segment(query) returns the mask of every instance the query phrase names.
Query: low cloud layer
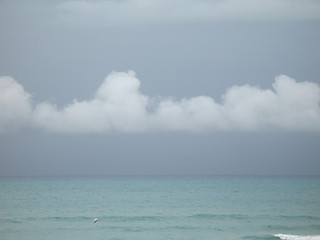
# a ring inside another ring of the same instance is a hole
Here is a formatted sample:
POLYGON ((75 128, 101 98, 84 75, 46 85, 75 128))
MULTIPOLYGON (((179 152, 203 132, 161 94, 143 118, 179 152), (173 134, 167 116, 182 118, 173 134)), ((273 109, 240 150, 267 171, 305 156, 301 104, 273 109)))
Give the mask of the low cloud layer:
POLYGON ((209 1, 187 0, 143 0, 105 1, 99 0, 95 1, 81 0, 73 0, 71 1, 65 1, 58 5, 56 9, 59 16, 59 21, 69 24, 79 26, 87 25, 90 26, 104 26, 145 24, 173 22, 200 21, 208 21, 243 20, 249 21, 254 20, 303 20, 320 19, 320 2, 312 0, 248 0, 217 0, 209 1))
POLYGON ((288 76, 282 75, 276 77, 271 89, 263 89, 251 85, 233 86, 228 89, 219 102, 208 96, 200 96, 182 99, 150 97, 140 92, 140 82, 133 72, 113 72, 107 77, 96 92, 93 98, 85 101, 75 101, 61 108, 47 102, 33 104, 31 95, 24 90, 22 86, 10 77, 0 77, 0 133, 15 130, 21 127, 30 127, 43 129, 49 132, 72 133, 101 133, 114 131, 125 132, 171 131, 187 131, 196 132, 219 131, 264 131, 275 130, 320 132, 320 86, 312 82, 298 82, 288 76))

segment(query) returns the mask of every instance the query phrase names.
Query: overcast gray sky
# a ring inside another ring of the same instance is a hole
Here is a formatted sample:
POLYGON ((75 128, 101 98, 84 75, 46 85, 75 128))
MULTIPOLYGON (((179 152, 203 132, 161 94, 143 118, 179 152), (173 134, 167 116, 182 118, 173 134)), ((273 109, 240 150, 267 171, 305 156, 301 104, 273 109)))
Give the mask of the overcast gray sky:
POLYGON ((258 0, 168 1, 153 0, 113 1, 76 1, 0 1, 0 176, 33 175, 168 175, 263 174, 320 174, 320 2, 311 0, 278 0, 262 1, 258 0))

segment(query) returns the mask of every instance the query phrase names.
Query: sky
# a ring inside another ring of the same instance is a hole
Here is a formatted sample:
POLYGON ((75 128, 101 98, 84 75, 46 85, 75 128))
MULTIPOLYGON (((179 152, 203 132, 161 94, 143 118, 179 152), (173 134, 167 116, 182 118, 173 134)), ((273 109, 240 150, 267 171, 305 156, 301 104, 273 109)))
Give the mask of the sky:
POLYGON ((4 0, 0 2, 0 176, 73 176, 156 175, 320 175, 320 2, 312 0, 211 0, 152 0, 118 0, 30 1, 4 0))

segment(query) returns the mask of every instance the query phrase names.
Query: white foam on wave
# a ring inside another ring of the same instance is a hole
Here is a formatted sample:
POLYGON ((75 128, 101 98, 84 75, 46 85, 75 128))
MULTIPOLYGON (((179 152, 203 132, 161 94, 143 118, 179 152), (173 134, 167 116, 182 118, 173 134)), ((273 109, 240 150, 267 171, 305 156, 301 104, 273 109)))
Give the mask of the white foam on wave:
POLYGON ((320 240, 320 235, 306 236, 291 235, 287 234, 275 234, 274 236, 279 238, 283 240, 320 240))

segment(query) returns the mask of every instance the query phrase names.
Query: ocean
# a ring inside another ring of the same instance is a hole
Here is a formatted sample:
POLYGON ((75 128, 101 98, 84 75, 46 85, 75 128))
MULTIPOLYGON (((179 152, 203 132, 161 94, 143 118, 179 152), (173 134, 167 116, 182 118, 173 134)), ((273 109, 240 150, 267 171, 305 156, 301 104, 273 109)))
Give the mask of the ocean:
POLYGON ((80 178, 0 178, 0 240, 161 240, 275 240, 279 239, 302 240, 311 240, 320 239, 320 177, 171 177, 122 177, 80 178), (92 222, 94 218, 100 219, 97 223, 92 222))

